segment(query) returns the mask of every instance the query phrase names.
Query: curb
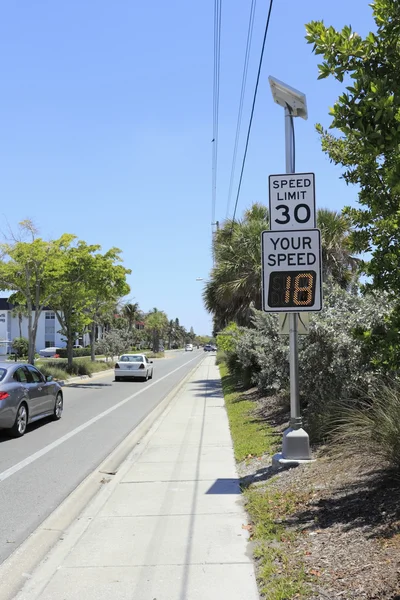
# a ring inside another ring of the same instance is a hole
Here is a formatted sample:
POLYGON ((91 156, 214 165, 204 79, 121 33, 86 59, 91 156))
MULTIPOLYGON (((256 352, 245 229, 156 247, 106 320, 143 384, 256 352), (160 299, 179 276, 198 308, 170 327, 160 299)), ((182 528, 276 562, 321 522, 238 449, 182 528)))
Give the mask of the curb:
POLYGON ((84 525, 80 516, 92 503, 104 503, 111 491, 111 486, 103 485, 113 479, 106 479, 105 474, 109 477, 115 476, 129 456, 137 451, 136 447, 155 425, 183 387, 202 363, 203 359, 198 362, 180 382, 126 437, 92 473, 88 475, 18 548, 0 566, 0 600, 11 600, 16 598, 17 594, 22 593, 25 585, 31 578, 34 571, 41 563, 45 563, 50 552, 67 538, 69 534, 68 530, 74 523, 84 525))

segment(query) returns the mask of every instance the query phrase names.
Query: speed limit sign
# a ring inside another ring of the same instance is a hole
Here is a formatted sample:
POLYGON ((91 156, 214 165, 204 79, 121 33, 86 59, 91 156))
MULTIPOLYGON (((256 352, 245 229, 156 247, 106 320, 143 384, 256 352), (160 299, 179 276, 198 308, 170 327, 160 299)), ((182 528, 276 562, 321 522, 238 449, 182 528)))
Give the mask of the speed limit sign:
POLYGON ((315 177, 314 173, 294 173, 296 174, 269 175, 269 196, 270 228, 272 231, 287 230, 311 229, 316 227, 315 190, 315 177))

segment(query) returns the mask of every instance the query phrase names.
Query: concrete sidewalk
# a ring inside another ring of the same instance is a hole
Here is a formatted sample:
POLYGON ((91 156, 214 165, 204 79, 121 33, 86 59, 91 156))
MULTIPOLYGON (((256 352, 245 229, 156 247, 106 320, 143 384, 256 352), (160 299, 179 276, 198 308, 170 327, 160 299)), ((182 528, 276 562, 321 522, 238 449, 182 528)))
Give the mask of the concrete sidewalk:
POLYGON ((248 532, 242 526, 248 522, 241 500, 228 423, 221 389, 219 373, 214 356, 207 356, 181 390, 163 415, 107 485, 102 499, 95 498, 34 573, 18 596, 17 600, 103 600, 259 600, 253 565, 248 545, 248 532))

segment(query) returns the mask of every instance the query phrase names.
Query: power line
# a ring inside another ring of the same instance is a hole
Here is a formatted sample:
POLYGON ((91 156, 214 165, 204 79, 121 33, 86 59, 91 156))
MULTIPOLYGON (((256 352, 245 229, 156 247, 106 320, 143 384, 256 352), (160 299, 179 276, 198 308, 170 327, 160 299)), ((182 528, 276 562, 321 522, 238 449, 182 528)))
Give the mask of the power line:
POLYGON ((221 22, 222 0, 214 0, 214 68, 213 91, 213 134, 212 165, 212 227, 215 223, 216 207, 217 174, 218 158, 218 136, 219 114, 219 101, 220 79, 220 57, 221 35, 221 22))
POLYGON ((265 47, 269 26, 270 20, 273 4, 273 0, 270 0, 269 10, 268 13, 265 30, 261 52, 257 76, 251 112, 247 135, 244 154, 242 164, 238 188, 236 197, 234 213, 233 215, 231 233, 233 230, 237 207, 240 194, 243 175, 247 154, 250 135, 254 113, 255 103, 256 101, 259 83, 262 65, 265 47))
POLYGON ((256 0, 252 0, 250 11, 248 30, 244 63, 242 79, 240 99, 238 113, 237 123, 233 155, 230 179, 226 214, 226 218, 228 218, 233 188, 234 175, 235 171, 237 155, 238 145, 240 133, 244 100, 247 78, 249 59, 251 47, 255 12, 256 4, 256 0))

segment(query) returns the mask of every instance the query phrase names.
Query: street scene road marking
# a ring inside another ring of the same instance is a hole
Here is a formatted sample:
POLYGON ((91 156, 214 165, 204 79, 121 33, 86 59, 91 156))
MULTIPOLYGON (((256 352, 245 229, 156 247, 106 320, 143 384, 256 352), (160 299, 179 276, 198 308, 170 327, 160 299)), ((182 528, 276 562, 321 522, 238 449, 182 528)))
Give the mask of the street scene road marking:
POLYGON ((4 481, 22 469, 31 464, 48 453, 95 423, 106 416, 119 408, 142 393, 148 390, 192 362, 198 359, 198 355, 170 372, 146 386, 136 392, 118 403, 89 420, 40 450, 31 455, 8 469, 0 473, 0 482, 4 481))

